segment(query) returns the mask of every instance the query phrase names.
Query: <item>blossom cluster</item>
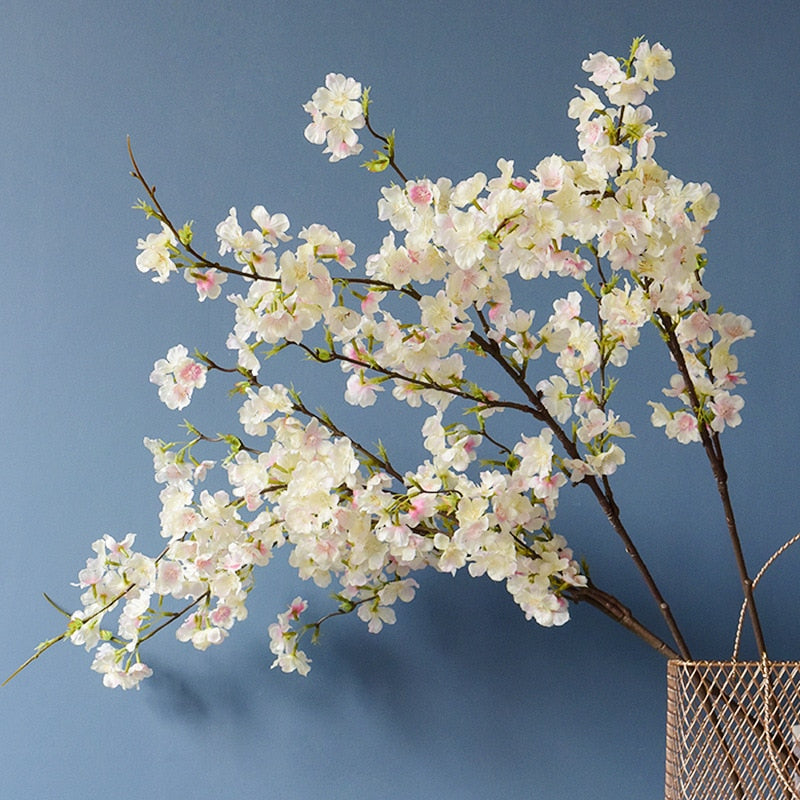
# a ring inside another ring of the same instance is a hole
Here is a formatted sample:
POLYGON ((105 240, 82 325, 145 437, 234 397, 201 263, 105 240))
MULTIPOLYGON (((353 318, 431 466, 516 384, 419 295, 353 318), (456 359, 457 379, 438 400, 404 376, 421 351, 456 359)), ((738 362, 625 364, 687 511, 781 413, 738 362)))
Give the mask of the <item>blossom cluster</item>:
POLYGON ((319 87, 303 108, 312 117, 312 121, 306 128, 304 132, 306 139, 315 144, 327 144, 324 153, 329 153, 331 163, 362 152, 363 146, 359 143, 356 131, 365 125, 362 103, 362 88, 360 83, 341 74, 331 73, 326 76, 324 87, 319 87))
MULTIPOLYGON (((326 588, 336 576, 340 603, 354 608, 373 634, 395 621, 393 603, 412 600, 417 583, 409 573, 429 566, 453 573, 469 562, 469 573, 506 581, 509 591, 527 615, 549 626, 567 621, 566 602, 554 588, 585 581, 563 538, 543 532, 549 509, 534 506, 527 488, 532 474, 549 463, 546 454, 530 455, 550 446, 547 434, 520 449, 520 467, 512 477, 497 472, 482 474, 480 484, 453 472, 450 486, 443 486, 440 460, 452 461, 460 449, 462 468, 470 461, 468 441, 446 441, 436 417, 426 423, 427 445, 436 456, 407 479, 407 492, 392 491, 390 475, 363 470, 350 439, 336 436, 315 418, 302 423, 286 389, 278 385, 249 391, 239 413, 248 431, 272 435, 269 449, 257 454, 242 449, 224 465, 232 492, 197 490, 215 464, 207 461, 194 463, 159 440, 145 440, 153 455, 156 480, 162 483, 160 529, 168 544, 156 559, 134 551, 132 533, 119 543, 107 536, 93 544, 96 555, 78 575, 84 608, 73 617, 80 624, 71 640, 90 649, 100 644, 93 667, 104 674, 105 685, 128 688, 150 673, 138 659, 138 648, 162 622, 185 614, 176 636, 202 650, 225 639, 234 623, 247 617, 245 601, 252 584, 252 568, 268 564, 274 550, 288 543, 292 550, 288 560, 300 576, 326 588), (120 603, 122 607, 116 631, 103 632, 103 619, 120 603), (514 541, 527 531, 539 531, 523 555, 514 541), (163 601, 170 598, 187 604, 180 612, 164 611, 163 601)), ((306 607, 299 598, 269 631, 276 666, 305 673, 309 662, 291 625, 306 607)))
MULTIPOLYGON (((228 295, 235 317, 226 345, 233 355, 242 436, 197 437, 181 448, 148 439, 161 489, 161 531, 168 544, 156 559, 132 551, 133 539, 100 539, 79 578, 84 608, 75 614, 72 641, 97 650, 94 665, 109 686, 133 686, 150 672, 139 660, 139 646, 167 622, 178 621, 177 637, 201 649, 223 642, 235 621, 244 619, 255 567, 267 565, 275 549, 285 546, 300 578, 335 590, 338 613, 356 612, 374 634, 395 621, 394 604, 414 598, 417 572, 427 568, 501 581, 528 618, 548 627, 569 620, 569 601, 589 585, 589 578, 554 524, 562 487, 582 483, 600 489, 627 459, 622 443, 633 433, 610 405, 617 378, 649 322, 668 340, 678 372, 663 391, 678 407, 652 402, 654 423, 683 444, 739 425, 743 400, 734 390, 745 381, 730 347, 753 334, 748 318, 708 308, 703 236, 719 205, 708 184, 684 183, 657 164, 653 156, 659 132, 645 99, 674 74, 668 49, 641 40, 626 61, 595 52, 582 64, 598 91, 582 87, 567 109, 577 128, 580 159, 547 156, 526 174, 502 158, 493 177, 479 172, 461 181, 416 179, 382 188, 377 217, 390 226, 379 248, 356 273, 353 243, 320 223, 302 228, 291 246, 288 218, 257 205, 250 214, 257 227, 244 232, 234 207, 216 228, 219 255, 231 255, 237 267, 226 267, 197 256, 164 217, 161 232, 140 240, 137 267, 161 282, 181 268, 202 299, 215 299, 227 274, 239 274, 247 291, 228 295), (296 348, 321 365, 339 365, 345 402, 365 409, 382 401, 382 392, 421 411, 422 462, 401 471, 383 446, 366 447, 344 433, 324 414, 310 411, 292 389, 259 381, 264 359, 285 348, 296 348), (526 304, 528 282, 552 277, 565 280, 568 288, 543 312, 526 304), (484 388, 472 378, 477 361, 493 364, 507 389, 484 388), (230 449, 222 464, 195 459, 193 447, 222 440, 230 449), (197 486, 210 474, 224 473, 227 487, 214 493, 197 486), (116 632, 102 629, 103 618, 121 605, 116 632), (174 258, 180 240, 187 252, 185 264, 174 258), (184 605, 177 611, 164 611, 165 598, 184 605)), ((366 124, 360 83, 332 73, 304 107, 313 117, 304 134, 337 161, 362 149, 355 132, 366 124)), ((155 365, 151 378, 169 408, 183 409, 216 364, 177 345, 155 365)), ((318 633, 320 622, 300 623, 308 604, 299 596, 268 630, 274 667, 306 674, 311 662, 299 645, 306 632, 318 633)))
POLYGON ((202 364, 189 357, 187 348, 182 345, 176 345, 169 350, 165 359, 160 359, 156 361, 150 376, 150 381, 159 387, 159 398, 169 409, 182 409, 189 405, 194 389, 202 388, 205 384, 207 370, 202 364))

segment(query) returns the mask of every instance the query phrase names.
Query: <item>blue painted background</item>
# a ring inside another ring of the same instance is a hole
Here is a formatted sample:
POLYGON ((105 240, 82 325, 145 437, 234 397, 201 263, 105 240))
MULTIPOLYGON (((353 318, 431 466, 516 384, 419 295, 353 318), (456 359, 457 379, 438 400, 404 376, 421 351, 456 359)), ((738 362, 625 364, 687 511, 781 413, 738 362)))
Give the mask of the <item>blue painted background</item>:
MULTIPOLYGON (((649 100, 666 138, 658 141, 657 160, 684 180, 710 181, 723 203, 709 235, 709 284, 716 302, 752 318, 758 335, 737 349, 748 378, 744 425, 723 437, 747 558, 755 569, 798 528, 798 299, 798 94, 800 14, 794 2, 506 2, 40 2, 6 1, 0 33, 0 322, 2 326, 0 587, 3 601, 0 671, 7 675, 62 623, 40 593, 69 606, 78 601, 72 582, 98 536, 136 531, 145 550, 160 550, 158 490, 141 437, 177 438, 181 414, 165 410, 147 379, 153 362, 178 342, 220 353, 231 318, 226 303, 198 305, 182 279, 157 287, 134 269, 136 239, 154 228, 130 207, 141 193, 128 173, 124 138, 131 135, 139 163, 177 219, 192 219, 211 250, 214 226, 232 205, 287 212, 294 229, 318 220, 356 242, 363 259, 385 233, 374 216, 380 181, 350 161, 334 166, 301 136, 307 119, 300 106, 329 71, 342 71, 373 87, 375 124, 398 131, 399 158, 408 174, 459 179, 512 157, 521 172, 553 152, 575 158, 574 125, 565 112, 588 52, 624 53, 640 33, 671 48, 678 75, 649 100)), ((262 573, 249 616, 222 647, 199 654, 167 633, 148 650, 155 674, 138 693, 105 690, 80 648, 56 647, 0 692, 0 769, 3 797, 78 799, 109 792, 120 798, 476 798, 590 797, 594 800, 641 800, 663 796, 665 662, 593 609, 577 607, 570 625, 549 631, 527 622, 501 586, 463 576, 423 575, 416 602, 398 609, 398 622, 375 638, 356 620, 337 620, 326 629, 309 678, 270 671, 266 627, 303 586, 278 562, 262 573)), ((698 657, 729 657, 740 596, 717 499, 701 449, 680 447, 649 427, 647 406, 672 370, 655 342, 637 351, 630 386, 615 403, 637 432, 614 486, 626 520, 698 657)), ((591 564, 594 576, 657 628, 660 619, 590 496, 577 488, 562 497, 558 529, 591 564)), ((772 657, 800 659, 800 552, 788 553, 765 578, 758 595, 772 657)), ((236 419, 219 383, 188 410, 194 421, 236 419)), ((410 437, 407 425, 384 415, 370 430, 398 448, 410 437)), ((312 373, 303 365, 280 378, 299 383, 312 373)), ((340 392, 319 395, 337 409, 340 392)))

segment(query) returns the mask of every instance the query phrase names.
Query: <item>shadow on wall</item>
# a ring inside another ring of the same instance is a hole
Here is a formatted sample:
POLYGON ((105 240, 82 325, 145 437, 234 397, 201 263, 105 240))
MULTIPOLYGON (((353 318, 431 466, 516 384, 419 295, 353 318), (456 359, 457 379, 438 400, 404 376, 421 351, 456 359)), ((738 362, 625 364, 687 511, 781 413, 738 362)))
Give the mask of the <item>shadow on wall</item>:
POLYGON ((525 618, 503 587, 488 580, 431 573, 419 576, 422 584, 413 603, 396 605, 397 623, 372 636, 355 616, 328 621, 318 644, 304 647, 314 664, 308 678, 272 671, 264 623, 240 625, 222 647, 186 657, 176 646, 174 663, 155 653, 147 660, 155 674, 141 688, 148 700, 164 714, 192 724, 223 718, 264 720, 285 705, 322 723, 358 707, 364 715, 380 716, 401 730, 442 708, 478 717, 491 728, 491 720, 548 713, 548 705, 558 706, 565 691, 574 696, 610 697, 639 685, 661 680, 664 660, 591 609, 576 609, 575 618, 563 628, 544 629, 525 618))

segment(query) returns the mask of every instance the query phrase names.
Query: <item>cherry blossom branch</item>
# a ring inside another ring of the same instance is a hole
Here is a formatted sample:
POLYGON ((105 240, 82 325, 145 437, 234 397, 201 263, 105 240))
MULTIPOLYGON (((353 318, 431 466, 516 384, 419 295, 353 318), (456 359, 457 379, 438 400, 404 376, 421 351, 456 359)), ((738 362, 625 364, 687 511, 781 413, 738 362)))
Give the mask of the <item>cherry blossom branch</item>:
MULTIPOLYGON (((84 619, 72 619, 63 633, 41 643, 36 648, 34 654, 24 662, 7 678, 0 684, 0 688, 3 687, 54 645, 71 636, 78 629, 98 616, 106 612, 135 587, 136 583, 132 583, 127 586, 102 607, 84 619)), ((47 601, 55 605, 51 599, 45 594, 47 601)), ((56 606, 59 611, 64 611, 56 606)))
MULTIPOLYGON (((648 590, 658 606, 682 658, 690 660, 691 654, 669 606, 650 571, 621 520, 620 512, 609 489, 608 494, 601 487, 594 475, 586 475, 582 482, 589 486, 612 527, 623 542, 626 551, 633 561, 643 578, 648 590)), ((487 354, 492 357, 517 385, 526 397, 535 413, 536 418, 542 420, 552 431, 570 458, 581 460, 581 455, 572 439, 546 409, 539 395, 527 382, 519 369, 514 367, 503 355, 496 343, 473 332, 472 337, 487 354)), ((663 649, 655 648, 664 654, 663 649)))
POLYGON ((402 474, 394 468, 387 458, 382 458, 371 451, 337 426, 333 422, 328 414, 311 412, 302 402, 296 394, 293 398, 294 409, 320 422, 331 431, 334 435, 346 438, 354 447, 372 463, 394 478, 402 484, 403 480, 402 474))
POLYGON ((324 351, 310 347, 300 342, 289 342, 305 351, 311 358, 319 363, 325 364, 340 361, 351 364, 356 367, 371 370, 391 379, 402 381, 413 385, 421 389, 426 389, 441 392, 462 399, 482 404, 489 408, 511 408, 532 415, 539 419, 536 410, 530 406, 512 401, 495 400, 484 397, 477 397, 465 391, 404 374, 381 366, 373 361, 365 362, 338 352, 332 349, 324 351))
MULTIPOLYGON (((4 687, 9 682, 51 647, 69 637, 82 627, 110 609, 138 585, 130 581, 125 587, 103 606, 84 618, 70 618, 70 623, 62 634, 40 643, 37 647, 34 654, 24 662, 7 678, 0 684, 0 688, 4 687)), ((66 611, 59 606, 45 593, 44 597, 48 602, 63 614, 70 616, 66 611)), ((167 545, 154 560, 154 564, 160 562, 169 550, 167 545)))
POLYGON ((253 386, 259 386, 261 385, 255 377, 251 373, 241 366, 231 367, 224 367, 218 364, 205 353, 196 351, 195 355, 210 369, 231 374, 236 373, 240 374, 246 379, 247 383, 253 386))
POLYGON ((210 598, 211 594, 210 588, 208 589, 178 612, 160 612, 169 618, 137 641, 136 648, 138 650, 140 645, 171 624, 180 619, 189 611, 201 602, 210 598))
MULTIPOLYGON (((302 403, 299 394, 293 393, 292 398, 293 408, 299 412, 322 423, 335 435, 347 438, 355 448, 370 462, 378 466, 393 477, 402 483, 403 477, 391 464, 388 460, 377 455, 354 439, 333 423, 329 415, 313 412, 302 403)), ((206 354, 197 354, 200 359, 211 369, 227 373, 238 373, 243 375, 251 386, 258 387, 264 385, 253 375, 241 367, 231 368, 223 367, 216 363, 206 354)), ((210 442, 229 441, 229 437, 220 437, 210 438, 192 429, 202 440, 210 442)), ((239 437, 235 437, 239 443, 239 449, 254 453, 261 452, 244 445, 239 437)))
MULTIPOLYGON (((340 606, 335 610, 324 615, 315 621, 307 624, 303 626, 298 635, 298 640, 306 630, 313 630, 313 639, 315 640, 319 637, 321 626, 330 619, 352 613, 360 606, 368 602, 376 600, 374 594, 355 600, 340 601, 340 606)), ((373 587, 362 587, 365 589, 373 587)))
POLYGON ((385 158, 387 162, 405 184, 408 180, 395 161, 395 157, 394 136, 386 137, 379 134, 375 131, 370 122, 369 114, 365 112, 364 117, 365 125, 371 134, 378 140, 384 143, 385 158))
POLYGON ((669 659, 677 659, 683 657, 652 632, 642 623, 633 616, 629 608, 625 606, 614 596, 601 590, 591 583, 584 587, 571 587, 564 592, 568 598, 576 603, 585 602, 601 611, 622 626, 633 633, 662 655, 669 659))
MULTIPOLYGON (((613 528, 622 540, 626 550, 642 576, 648 589, 658 606, 681 656, 687 660, 691 658, 691 653, 673 616, 670 608, 651 573, 621 520, 619 509, 614 500, 608 481, 604 479, 605 491, 594 476, 587 476, 583 479, 595 496, 613 528)), ((512 408, 534 416, 538 420, 543 421, 554 433, 570 458, 580 459, 581 455, 572 440, 544 406, 539 396, 524 379, 520 369, 514 366, 503 356, 497 343, 473 331, 470 336, 473 342, 494 359, 521 390, 529 401, 529 405, 508 401, 486 401, 487 407, 512 408)), ((475 397, 459 390, 404 375, 372 363, 363 362, 332 350, 322 355, 318 351, 298 342, 299 347, 320 363, 327 363, 332 360, 340 360, 358 367, 373 370, 388 377, 409 382, 422 388, 445 392, 461 398, 476 401, 475 397)), ((642 638, 662 654, 668 654, 659 639, 651 634, 642 638)), ((626 626, 634 632, 638 629, 636 625, 626 626)), ((628 619, 624 614, 619 619, 628 619)))
POLYGON ((158 219, 166 225, 176 239, 197 264, 252 281, 261 280, 279 283, 280 278, 272 278, 260 275, 255 270, 251 273, 226 266, 215 261, 211 261, 194 249, 191 244, 167 215, 156 196, 156 187, 146 180, 134 157, 130 137, 127 137, 127 149, 133 169, 130 174, 142 185, 151 203, 158 219))
MULTIPOLYGON (((649 591, 658 606, 681 656, 687 660, 691 658, 691 654, 669 606, 650 571, 621 520, 620 511, 615 501, 607 478, 603 477, 604 489, 594 476, 588 475, 583 480, 591 489, 612 527, 622 540, 626 550, 642 576, 649 591)), ((469 337, 481 350, 492 358, 525 394, 529 404, 521 404, 513 401, 485 400, 487 407, 511 408, 533 416, 547 425, 554 433, 569 457, 580 460, 581 456, 573 441, 543 405, 540 397, 525 380, 522 369, 512 364, 503 355, 497 343, 473 330, 469 337)), ((380 366, 373 362, 364 362, 332 350, 321 352, 302 343, 294 343, 320 364, 337 360, 377 372, 389 378, 405 381, 421 388, 444 392, 473 402, 479 399, 463 391, 432 382, 408 376, 380 366)), ((667 653, 658 640, 655 644, 655 649, 663 654, 667 653)), ((649 644, 655 641, 651 638, 644 638, 649 644)))
POLYGON ((761 656, 766 657, 767 653, 765 641, 753 592, 753 582, 750 577, 744 556, 728 486, 728 476, 726 471, 720 438, 717 432, 710 432, 702 413, 703 407, 686 361, 684 353, 677 336, 674 320, 664 311, 657 312, 659 327, 681 375, 697 424, 699 436, 711 468, 722 504, 727 528, 735 559, 736 565, 757 647, 761 656))

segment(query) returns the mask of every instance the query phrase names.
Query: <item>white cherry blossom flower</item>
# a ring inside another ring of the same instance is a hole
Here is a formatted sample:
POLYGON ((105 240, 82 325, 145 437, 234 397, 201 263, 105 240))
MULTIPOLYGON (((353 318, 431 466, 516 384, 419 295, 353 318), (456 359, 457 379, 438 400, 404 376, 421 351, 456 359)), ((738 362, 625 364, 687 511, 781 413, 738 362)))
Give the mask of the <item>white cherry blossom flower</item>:
POLYGON ((170 273, 177 271, 177 267, 171 259, 177 252, 177 241, 171 230, 166 224, 162 223, 162 231, 158 233, 151 233, 144 240, 139 238, 136 249, 143 250, 136 259, 136 265, 140 272, 156 272, 152 280, 158 283, 164 283, 168 281, 170 273))

